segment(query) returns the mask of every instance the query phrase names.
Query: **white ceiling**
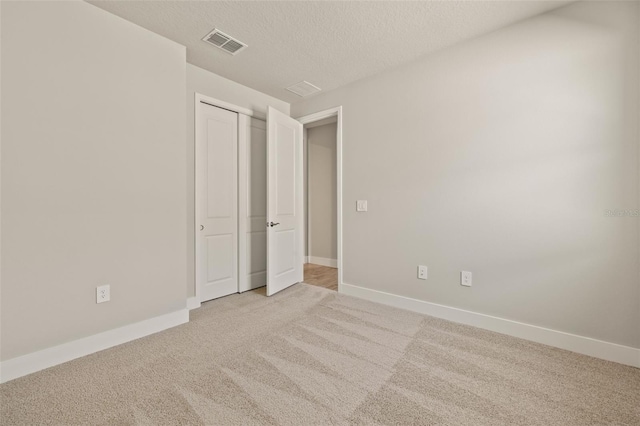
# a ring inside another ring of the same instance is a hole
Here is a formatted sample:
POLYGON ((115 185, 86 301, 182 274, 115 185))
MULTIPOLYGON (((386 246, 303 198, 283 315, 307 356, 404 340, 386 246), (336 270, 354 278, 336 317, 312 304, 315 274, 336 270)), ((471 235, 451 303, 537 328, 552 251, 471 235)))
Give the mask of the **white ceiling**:
POLYGON ((273 2, 269 1, 247 2, 205 1, 88 1, 92 4, 186 46, 187 62, 290 103, 303 99, 283 89, 304 79, 327 91, 415 60, 434 51, 497 29, 566 4, 571 1, 430 1, 414 2, 394 1, 372 2, 320 1, 273 2), (200 40, 215 27, 250 46, 235 57, 200 40))

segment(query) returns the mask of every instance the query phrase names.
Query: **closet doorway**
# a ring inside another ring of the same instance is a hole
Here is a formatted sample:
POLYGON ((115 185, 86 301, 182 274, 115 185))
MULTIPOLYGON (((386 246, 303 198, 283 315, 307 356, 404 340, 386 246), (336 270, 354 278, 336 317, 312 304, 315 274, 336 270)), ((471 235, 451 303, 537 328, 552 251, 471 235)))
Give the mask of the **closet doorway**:
POLYGON ((195 217, 195 255, 196 299, 198 303, 232 294, 266 286, 266 295, 270 296, 303 280, 304 248, 303 125, 269 105, 265 115, 197 94, 195 100, 195 217))

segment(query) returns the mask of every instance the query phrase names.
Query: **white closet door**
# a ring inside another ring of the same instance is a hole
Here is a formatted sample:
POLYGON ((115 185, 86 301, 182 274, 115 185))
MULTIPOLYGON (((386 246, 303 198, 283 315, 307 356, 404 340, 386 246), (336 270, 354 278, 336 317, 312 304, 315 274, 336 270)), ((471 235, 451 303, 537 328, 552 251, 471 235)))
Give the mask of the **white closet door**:
POLYGON ((198 232, 196 242, 196 274, 197 284, 200 291, 199 297, 201 302, 238 292, 238 218, 237 200, 238 188, 237 175, 238 153, 238 114, 224 109, 201 103, 196 136, 196 194, 197 204, 196 208, 198 232))
POLYGON ((303 231, 303 168, 302 124, 269 106, 267 118, 267 274, 267 295, 271 295, 303 280, 303 231))
POLYGON ((239 228, 240 232, 239 247, 239 291, 245 291, 261 287, 266 285, 267 233, 265 225, 267 212, 266 200, 267 188, 266 121, 239 114, 239 121, 239 176, 240 196, 239 205, 240 219, 239 228))

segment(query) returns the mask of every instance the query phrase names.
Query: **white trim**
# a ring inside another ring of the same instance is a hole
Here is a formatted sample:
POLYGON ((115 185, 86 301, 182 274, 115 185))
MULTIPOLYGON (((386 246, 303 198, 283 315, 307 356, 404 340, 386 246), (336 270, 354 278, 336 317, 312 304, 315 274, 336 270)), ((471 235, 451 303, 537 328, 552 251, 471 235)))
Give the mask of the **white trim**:
POLYGON ((194 296, 195 297, 190 297, 187 299, 186 308, 186 309, 191 310, 199 308, 201 305, 201 303, 198 298, 194 296))
POLYGON ((213 98, 196 92, 195 95, 196 111, 199 103, 202 102, 207 104, 225 109, 242 114, 244 114, 256 118, 264 120, 266 119, 266 112, 260 111, 256 111, 242 107, 240 107, 234 104, 213 98))
POLYGON ((0 383, 2 383, 81 357, 159 332, 189 322, 189 313, 187 309, 180 310, 101 333, 15 358, 0 363, 0 383))
POLYGON ((246 283, 244 288, 240 288, 239 293, 243 293, 244 292, 249 291, 266 286, 266 271, 262 271, 260 272, 254 273, 248 276, 246 283))
POLYGON ((249 165, 247 155, 249 132, 248 128, 251 124, 251 118, 244 114, 238 114, 238 179, 238 292, 246 291, 250 289, 248 282, 247 245, 247 216, 248 204, 247 199, 248 193, 247 189, 248 187, 247 182, 248 178, 247 173, 249 165))
POLYGON ((621 345, 519 322, 415 299, 343 283, 342 288, 342 293, 375 302, 448 320, 536 342, 602 359, 640 368, 640 349, 621 345))
POLYGON ((304 188, 304 202, 305 214, 304 227, 306 239, 306 256, 305 263, 309 263, 308 259, 311 252, 311 235, 310 231, 311 215, 311 211, 309 207, 310 194, 309 167, 309 153, 308 134, 308 130, 303 124, 303 141, 304 157, 303 161, 305 185, 304 188))
POLYGON ((305 265, 306 263, 310 263, 309 260, 309 256, 304 256, 304 261, 305 265))
POLYGON ((337 259, 333 259, 320 257, 312 256, 308 256, 308 263, 324 266, 335 268, 337 268, 338 264, 337 259))
POLYGON ((343 113, 342 106, 339 106, 297 118, 303 125, 333 116, 337 117, 336 159, 337 181, 337 254, 338 282, 338 293, 343 292, 342 288, 343 284, 343 200, 343 145, 342 132, 343 113))
POLYGON ((198 135, 199 131, 202 112, 201 107, 202 105, 201 100, 207 98, 199 93, 195 93, 194 100, 194 176, 194 226, 193 230, 194 234, 194 268, 195 288, 194 295, 199 304, 201 301, 201 289, 202 273, 199 269, 200 261, 198 256, 201 256, 199 247, 201 246, 200 219, 200 203, 198 179, 198 172, 199 168, 198 163, 199 139, 198 135))

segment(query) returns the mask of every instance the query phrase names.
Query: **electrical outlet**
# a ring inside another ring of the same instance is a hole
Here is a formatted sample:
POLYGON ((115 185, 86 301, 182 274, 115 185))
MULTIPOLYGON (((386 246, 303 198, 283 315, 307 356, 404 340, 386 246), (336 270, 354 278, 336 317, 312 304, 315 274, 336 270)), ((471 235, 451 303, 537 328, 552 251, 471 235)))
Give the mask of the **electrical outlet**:
POLYGON ((96 289, 96 303, 102 303, 110 301, 110 285, 104 285, 102 286, 98 286, 96 289))
POLYGON ((463 286, 471 287, 472 285, 472 273, 468 271, 461 271, 461 280, 460 284, 463 286))
POLYGON ((418 279, 426 280, 428 276, 428 271, 427 266, 419 265, 418 268, 418 279))
POLYGON ((367 200, 357 200, 356 207, 356 211, 359 212, 367 212, 368 208, 367 203, 368 205, 367 200))

